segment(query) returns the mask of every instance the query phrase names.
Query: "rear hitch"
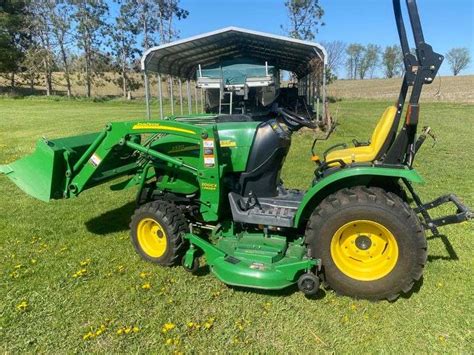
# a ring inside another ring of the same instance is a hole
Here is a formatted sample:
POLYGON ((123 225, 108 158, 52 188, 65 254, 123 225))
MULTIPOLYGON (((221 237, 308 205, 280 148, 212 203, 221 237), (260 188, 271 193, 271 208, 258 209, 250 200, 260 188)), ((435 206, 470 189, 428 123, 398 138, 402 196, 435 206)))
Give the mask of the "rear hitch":
POLYGON ((425 229, 431 230, 432 234, 436 236, 440 235, 437 227, 464 222, 474 218, 474 213, 464 204, 460 200, 455 194, 447 194, 439 197, 432 201, 424 204, 414 190, 410 182, 404 179, 404 182, 411 194, 417 206, 414 210, 416 214, 421 214, 422 218, 423 218, 422 223, 425 229), (443 216, 436 218, 432 218, 428 211, 447 203, 452 203, 456 206, 457 210, 455 214, 443 216))

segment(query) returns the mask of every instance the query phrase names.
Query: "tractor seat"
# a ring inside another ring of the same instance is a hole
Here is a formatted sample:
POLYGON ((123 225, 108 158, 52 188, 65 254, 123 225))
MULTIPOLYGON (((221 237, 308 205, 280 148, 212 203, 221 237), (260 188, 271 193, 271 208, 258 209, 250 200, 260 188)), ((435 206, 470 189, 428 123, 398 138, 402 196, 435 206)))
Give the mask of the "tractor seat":
POLYGON ((338 165, 336 163, 330 164, 331 161, 342 160, 345 164, 364 162, 372 162, 378 157, 379 153, 387 139, 390 132, 398 109, 394 106, 388 106, 378 122, 369 142, 368 145, 358 146, 333 151, 327 154, 325 158, 326 163, 330 166, 338 165))

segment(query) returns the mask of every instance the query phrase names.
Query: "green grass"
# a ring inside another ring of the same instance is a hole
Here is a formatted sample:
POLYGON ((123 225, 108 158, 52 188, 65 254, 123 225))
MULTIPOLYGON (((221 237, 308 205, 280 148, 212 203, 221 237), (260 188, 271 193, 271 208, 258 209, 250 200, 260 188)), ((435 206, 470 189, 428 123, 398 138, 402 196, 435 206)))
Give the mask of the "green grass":
MULTIPOLYGON (((473 224, 452 225, 442 229, 451 244, 446 245, 441 238, 429 238, 429 257, 422 284, 418 284, 412 294, 393 303, 385 302, 374 303, 336 296, 332 291, 322 292, 318 300, 309 300, 293 289, 276 292, 260 292, 226 287, 211 275, 192 276, 180 268, 160 268, 141 260, 134 251, 129 240, 127 223, 133 210, 134 191, 114 192, 103 186, 86 191, 80 198, 43 203, 26 196, 4 176, 0 178, 0 350, 8 352, 63 352, 68 351, 153 352, 242 352, 389 352, 474 352, 472 291, 474 287, 472 247, 474 232, 473 224), (82 340, 86 333, 98 330, 102 324, 106 330, 94 339, 82 340), (118 336, 118 329, 135 325, 140 331, 118 336), (164 323, 172 323, 177 326, 164 334, 162 330, 164 323), (73 274, 83 268, 88 271, 84 277, 73 278, 73 274), (204 325, 199 329, 186 326, 190 321, 204 325), (27 304, 25 312, 17 308, 23 300, 27 304), (141 288, 146 282, 152 286, 148 290, 141 288)), ((144 117, 144 109, 141 103, 34 100, 0 99, 0 163, 7 163, 32 151, 36 139, 44 135, 50 138, 98 130, 108 121, 144 117)), ((474 133, 474 105, 430 103, 422 106, 422 125, 431 125, 438 137, 438 144, 433 150, 428 140, 417 158, 416 167, 427 181, 427 185, 417 187, 423 198, 428 199, 450 191, 460 194, 468 205, 474 206, 473 176, 474 172, 472 137, 474 133)), ((332 105, 341 124, 329 142, 317 143, 319 153, 325 147, 357 137, 362 140, 367 138, 387 103, 383 102, 343 101, 332 105)), ((307 189, 315 166, 309 161, 312 132, 297 133, 282 175, 287 186, 307 189)))

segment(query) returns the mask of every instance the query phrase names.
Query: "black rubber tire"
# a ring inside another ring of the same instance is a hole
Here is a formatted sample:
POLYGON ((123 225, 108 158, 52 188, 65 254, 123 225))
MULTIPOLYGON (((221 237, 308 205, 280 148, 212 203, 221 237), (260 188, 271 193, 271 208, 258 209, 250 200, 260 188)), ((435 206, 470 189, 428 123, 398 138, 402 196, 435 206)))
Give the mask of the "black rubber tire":
POLYGON ((327 285, 339 294, 359 298, 374 300, 379 300, 383 299, 394 300, 402 293, 407 293, 412 289, 414 282, 420 279, 427 259, 427 244, 423 228, 417 216, 407 203, 395 194, 376 187, 367 188, 359 186, 340 190, 324 199, 313 212, 308 222, 305 234, 305 239, 312 256, 322 260, 322 270, 324 279, 327 285), (332 259, 330 245, 335 232, 343 225, 354 220, 364 220, 362 219, 375 221, 389 230, 395 238, 399 250, 397 262, 391 271, 385 276, 373 281, 363 281, 352 278, 341 272, 332 259))
POLYGON ((314 274, 310 273, 305 273, 300 276, 297 283, 298 287, 299 290, 307 296, 313 296, 317 294, 319 290, 320 281, 318 277, 314 274))
POLYGON ((193 259, 193 263, 191 268, 188 268, 185 264, 185 258, 186 256, 184 255, 181 263, 184 269, 189 272, 193 274, 197 273, 197 270, 198 272, 200 266, 199 259, 200 258, 196 257, 193 259))
POLYGON ((131 241, 134 246, 136 251, 144 260, 165 266, 171 266, 179 264, 181 259, 184 254, 185 246, 184 234, 187 229, 187 225, 186 220, 182 212, 172 203, 160 200, 147 203, 137 208, 134 213, 131 219, 130 228, 131 241), (159 257, 152 257, 143 250, 138 242, 137 229, 138 223, 144 218, 151 218, 157 221, 165 230, 167 238, 167 247, 164 254, 159 257))

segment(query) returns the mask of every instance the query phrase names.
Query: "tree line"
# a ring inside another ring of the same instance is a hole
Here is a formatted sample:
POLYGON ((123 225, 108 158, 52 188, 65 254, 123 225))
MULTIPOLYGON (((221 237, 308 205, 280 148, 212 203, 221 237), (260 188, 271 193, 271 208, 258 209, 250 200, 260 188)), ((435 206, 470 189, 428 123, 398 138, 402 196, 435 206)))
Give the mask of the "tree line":
MULTIPOLYGON (((371 78, 380 70, 385 78, 391 78, 401 76, 404 71, 403 54, 400 46, 395 44, 384 47, 374 44, 363 45, 358 43, 353 43, 347 44, 341 41, 334 41, 330 42, 322 42, 328 53, 328 66, 332 74, 344 67, 347 73, 347 79, 353 80, 371 78)), ((466 48, 452 48, 446 55, 446 59, 451 71, 454 76, 458 75, 461 71, 467 68, 471 61, 469 50, 466 48)), ((413 53, 416 50, 412 49, 413 53)))
POLYGON ((10 81, 10 86, 14 88, 19 77, 28 83, 32 90, 35 85, 44 85, 47 96, 52 93, 54 84, 53 72, 62 71, 68 96, 73 95, 71 77, 75 73, 79 84, 84 86, 88 97, 92 96, 92 87, 98 79, 104 79, 104 74, 108 72, 118 73, 111 80, 122 89, 124 98, 131 91, 137 89, 141 84, 132 73, 139 71, 139 60, 142 52, 154 45, 165 43, 177 38, 178 32, 175 26, 175 22, 186 18, 190 13, 179 6, 179 0, 115 0, 111 1, 99 0, 36 0, 32 1, 8 0, 0 3, 0 73, 10 81))
MULTIPOLYGON (((84 87, 87 97, 92 96, 92 87, 104 80, 111 81, 120 88, 124 97, 142 85, 141 76, 133 74, 140 71, 139 60, 143 52, 152 46, 173 41, 179 34, 175 22, 188 18, 189 12, 181 7, 178 0, 4 0, 0 4, 0 76, 7 78, 14 89, 18 81, 27 82, 32 91, 35 86, 44 86, 46 95, 51 95, 55 84, 53 72, 60 72, 69 96, 73 95, 72 76, 76 83, 84 87), (111 77, 105 73, 115 73, 111 77)), ((341 41, 322 42, 328 53, 328 71, 329 81, 335 80, 340 69, 345 68, 348 79, 362 79, 371 78, 382 72, 385 77, 390 78, 402 75, 404 68, 402 51, 398 45, 382 47, 374 44, 345 43, 341 41)), ((288 23, 280 27, 291 37, 308 40, 317 40, 318 28, 325 25, 322 19, 324 12, 319 0, 285 0, 283 4, 288 12, 288 23)), ((454 48, 445 55, 454 76, 469 66, 471 60, 468 48, 454 48)))

